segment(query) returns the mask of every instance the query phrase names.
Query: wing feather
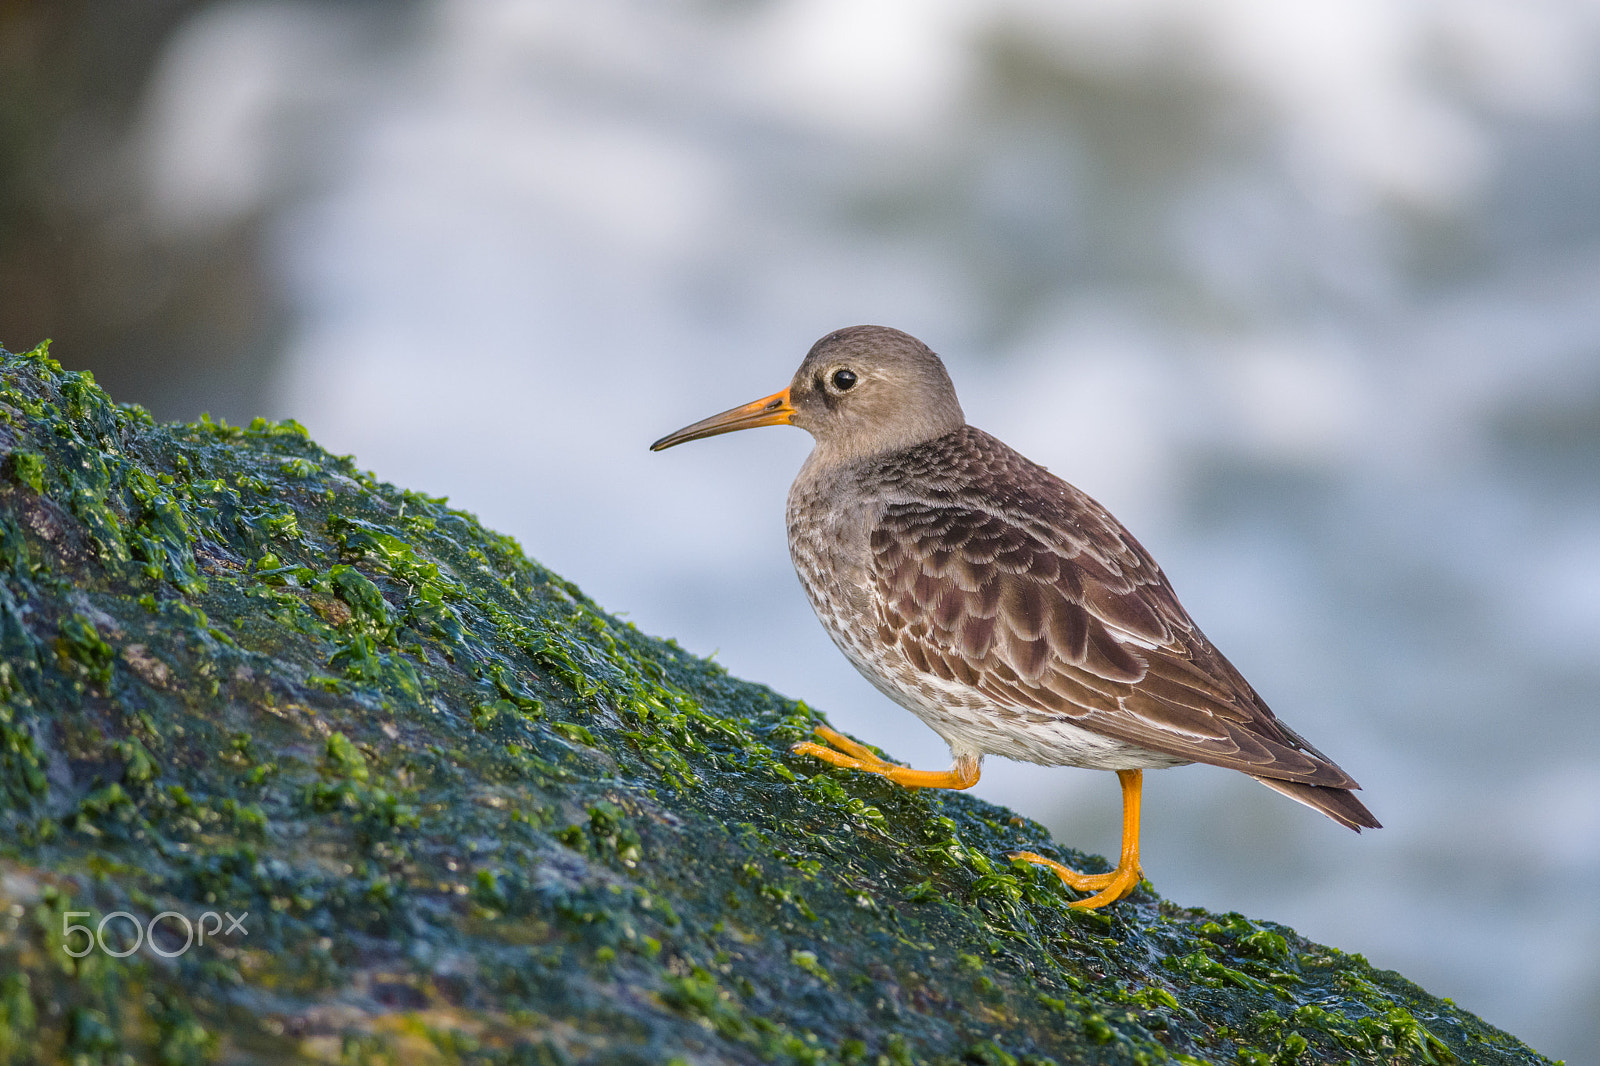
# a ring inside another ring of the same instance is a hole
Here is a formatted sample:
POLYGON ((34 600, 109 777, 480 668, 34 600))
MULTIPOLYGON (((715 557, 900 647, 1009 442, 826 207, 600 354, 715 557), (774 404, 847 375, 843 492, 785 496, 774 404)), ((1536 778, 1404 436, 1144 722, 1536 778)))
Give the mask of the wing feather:
POLYGON ((886 504, 870 534, 870 577, 881 605, 880 636, 893 636, 914 668, 940 679, 970 685, 1002 706, 1031 717, 1058 717, 1082 728, 1177 757, 1238 769, 1257 777, 1335 789, 1358 787, 1350 777, 1285 726, 1187 616, 1158 566, 1108 512, 1072 487, 1029 463, 1033 473, 1000 509, 979 490, 948 491, 886 504))

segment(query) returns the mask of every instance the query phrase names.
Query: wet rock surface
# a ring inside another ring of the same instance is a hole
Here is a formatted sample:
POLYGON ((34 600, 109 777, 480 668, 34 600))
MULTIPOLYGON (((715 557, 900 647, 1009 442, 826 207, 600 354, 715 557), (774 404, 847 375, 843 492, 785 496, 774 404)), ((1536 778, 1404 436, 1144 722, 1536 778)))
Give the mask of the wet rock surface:
POLYGON ((963 794, 910 791, 787 755, 821 716, 619 621, 466 513, 384 483, 317 447, 295 423, 156 425, 140 409, 115 405, 87 375, 65 372, 41 350, 0 362, 0 1062, 190 1062, 1545 1063, 1525 1045, 1393 974, 1268 922, 1179 908, 1143 888, 1122 904, 1084 915, 1052 874, 1004 858, 1023 846, 1093 870, 1109 866, 1051 842, 1041 826, 963 794))

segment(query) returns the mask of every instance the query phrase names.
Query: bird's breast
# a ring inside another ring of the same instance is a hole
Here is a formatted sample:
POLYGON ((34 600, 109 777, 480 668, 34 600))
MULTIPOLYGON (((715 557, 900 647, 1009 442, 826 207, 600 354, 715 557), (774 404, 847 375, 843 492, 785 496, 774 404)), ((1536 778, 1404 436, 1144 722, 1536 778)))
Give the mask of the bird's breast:
POLYGON ((811 476, 810 469, 803 469, 790 491, 786 515, 789 548, 795 571, 816 613, 837 644, 857 646, 865 637, 864 631, 875 628, 876 609, 871 589, 869 536, 873 515, 872 505, 855 490, 849 479, 832 476, 811 476))

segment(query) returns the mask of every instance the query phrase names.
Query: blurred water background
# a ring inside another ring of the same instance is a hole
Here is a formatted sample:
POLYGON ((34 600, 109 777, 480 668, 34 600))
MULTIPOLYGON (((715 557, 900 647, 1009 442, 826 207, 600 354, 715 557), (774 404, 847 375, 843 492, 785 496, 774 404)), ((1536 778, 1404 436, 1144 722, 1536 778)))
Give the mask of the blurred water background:
MULTIPOLYGON (((945 355, 969 417, 1105 502, 1161 560, 1193 615, 1285 718, 1354 773, 1386 829, 1358 837, 1234 774, 1197 766, 1148 775, 1146 873, 1169 899, 1270 918, 1396 969, 1571 1063, 1600 1061, 1600 3, 1589 0, 684 0, 318 2, 311 0, 0 1, 0 340, 16 351, 53 336, 55 355, 164 417, 297 417, 319 441, 397 483, 452 498, 637 624, 827 711, 835 723, 922 767, 946 765, 943 743, 855 676, 810 616, 784 551, 783 496, 810 442, 799 430, 763 430, 650 456, 647 442, 680 425, 780 388, 816 336, 861 321, 907 328, 945 355)), ((1115 851, 1118 808, 1112 775, 989 761, 977 792, 1041 820, 1073 846, 1115 851)))

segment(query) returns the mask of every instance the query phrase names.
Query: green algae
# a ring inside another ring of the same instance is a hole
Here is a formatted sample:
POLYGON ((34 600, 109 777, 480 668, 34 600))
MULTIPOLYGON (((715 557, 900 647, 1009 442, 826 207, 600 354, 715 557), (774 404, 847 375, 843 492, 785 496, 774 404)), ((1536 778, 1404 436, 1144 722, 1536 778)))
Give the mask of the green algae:
POLYGON ((1095 870, 1106 863, 1056 846, 1038 825, 965 795, 912 792, 787 754, 821 719, 815 712, 635 630, 446 501, 390 487, 315 445, 298 423, 157 425, 38 351, 0 358, 0 821, 0 1062, 969 1063, 1543 1063, 1537 1053, 1401 978, 1271 924, 1175 907, 1145 887, 1111 910, 1084 915, 1049 872, 1004 857, 1025 847, 1095 870), (132 934, 166 911, 210 930, 205 914, 243 916, 247 933, 219 931, 179 952, 175 916, 122 958, 132 934), (78 957, 86 934, 106 922, 105 943, 78 957))

